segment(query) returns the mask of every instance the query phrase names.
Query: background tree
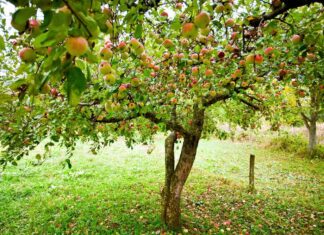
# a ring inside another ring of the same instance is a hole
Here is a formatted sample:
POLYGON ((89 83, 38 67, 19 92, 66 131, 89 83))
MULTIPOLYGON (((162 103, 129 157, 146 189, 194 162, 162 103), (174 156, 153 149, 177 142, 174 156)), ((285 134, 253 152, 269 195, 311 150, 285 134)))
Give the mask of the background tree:
MULTIPOLYGON (((274 25, 263 23, 290 9, 289 1, 280 2, 272 11, 276 11, 283 6, 285 10, 272 17, 251 17, 269 6, 265 3, 257 1, 239 1, 237 5, 232 1, 188 1, 184 2, 162 1, 72 1, 68 0, 24 1, 11 1, 17 8, 12 17, 11 25, 19 32, 14 43, 22 63, 15 74, 7 70, 4 94, 9 95, 13 98, 4 105, 12 107, 1 116, 4 121, 1 133, 1 143, 5 150, 0 161, 1 165, 14 164, 44 139, 49 140, 45 145, 46 150, 56 142, 68 148, 70 157, 77 140, 93 141, 93 151, 112 142, 119 136, 125 136, 128 146, 137 141, 145 141, 158 131, 169 132, 165 142, 166 175, 164 188, 162 192, 162 218, 170 228, 180 228, 180 203, 181 193, 194 162, 199 141, 201 138, 208 108, 229 99, 235 100, 255 109, 263 111, 262 103, 271 101, 273 89, 270 73, 277 70, 278 59, 262 47, 276 40, 275 35, 270 32, 274 25), (175 163, 174 144, 177 139, 183 142, 179 161, 175 163)), ((277 50, 278 58, 287 52, 277 50)), ((314 1, 303 1, 301 5, 308 4, 314 1)), ((65 161, 70 166, 69 158, 65 161)), ((283 29, 283 37, 287 37, 283 29)))

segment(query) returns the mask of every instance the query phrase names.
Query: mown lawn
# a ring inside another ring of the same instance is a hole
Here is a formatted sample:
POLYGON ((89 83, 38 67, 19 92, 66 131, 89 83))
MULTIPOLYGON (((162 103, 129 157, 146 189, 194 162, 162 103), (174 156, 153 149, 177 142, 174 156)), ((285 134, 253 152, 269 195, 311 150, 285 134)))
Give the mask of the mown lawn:
MULTIPOLYGON (((165 233, 159 218, 160 200, 159 192, 163 183, 164 169, 163 140, 160 136, 151 155, 147 154, 148 146, 137 146, 132 150, 126 148, 122 140, 102 150, 96 156, 90 153, 88 145, 79 145, 72 161, 73 169, 63 168, 60 163, 64 158, 64 150, 56 148, 52 152, 53 158, 49 159, 41 166, 31 166, 32 156, 19 163, 18 167, 10 167, 3 173, 0 183, 0 234, 156 234, 165 233)), ((183 193, 183 227, 182 234, 324 234, 323 186, 324 172, 324 161, 303 159, 281 152, 277 152, 249 142, 235 143, 228 141, 205 140, 200 143, 197 159, 183 193), (248 166, 250 153, 256 154, 256 184, 257 192, 253 194, 248 193, 248 166)))

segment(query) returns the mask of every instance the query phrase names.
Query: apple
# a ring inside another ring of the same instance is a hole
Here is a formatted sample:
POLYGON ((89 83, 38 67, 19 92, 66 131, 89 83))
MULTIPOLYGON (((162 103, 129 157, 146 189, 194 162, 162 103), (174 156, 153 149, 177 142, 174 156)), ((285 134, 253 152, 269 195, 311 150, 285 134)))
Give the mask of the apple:
POLYGON ((197 60, 199 56, 197 53, 194 53, 190 55, 190 58, 193 60, 197 60))
POLYGON ((301 36, 296 34, 291 37, 291 41, 295 44, 298 44, 301 40, 301 36))
POLYGON ((165 52, 163 55, 164 60, 165 59, 169 59, 170 57, 170 53, 169 52, 165 52))
POLYGON ((280 7, 282 3, 281 0, 272 0, 272 2, 271 3, 274 8, 276 8, 280 7))
POLYGON ((285 62, 281 62, 279 65, 279 69, 280 67, 281 69, 285 67, 286 65, 286 63, 285 62))
POLYGON ((203 29, 207 27, 209 25, 210 21, 210 17, 208 13, 204 12, 200 12, 195 18, 194 20, 194 24, 199 28, 203 29))
POLYGON ((291 81, 291 85, 295 87, 299 86, 298 85, 298 83, 297 79, 293 78, 291 81))
POLYGON ((118 89, 120 91, 118 92, 123 92, 127 90, 127 84, 121 84, 118 89))
POLYGON ((281 77, 285 77, 283 76, 287 75, 288 71, 285 69, 280 69, 279 72, 279 76, 281 77))
POLYGON ((273 47, 269 47, 265 49, 264 52, 265 55, 270 56, 270 55, 274 50, 274 48, 273 47))
POLYGON ((174 93, 172 92, 168 92, 166 96, 168 99, 173 98, 174 97, 174 93))
POLYGON ((225 26, 229 27, 233 27, 235 24, 235 22, 233 18, 230 18, 226 20, 225 25, 225 26))
POLYGON ((218 53, 218 57, 222 59, 223 58, 225 57, 225 53, 223 51, 219 51, 218 53))
POLYGON ((123 52, 121 55, 121 58, 125 60, 129 58, 129 54, 127 52, 123 52))
POLYGON ((50 93, 53 97, 57 97, 58 95, 58 90, 56 88, 52 88, 50 91, 50 93))
POLYGON ((316 55, 313 53, 307 53, 307 59, 310 61, 315 61, 316 59, 316 55))
POLYGON ((88 42, 84 37, 70 37, 66 40, 65 45, 65 46, 68 52, 73 56, 80 56, 84 54, 88 51, 89 47, 88 42))
POLYGON ((239 35, 238 32, 232 32, 231 37, 232 40, 236 40, 237 39, 239 35))
POLYGON ((186 79, 186 75, 183 73, 182 72, 179 76, 179 80, 180 82, 184 82, 186 79))
POLYGON ((128 108, 132 110, 136 108, 136 104, 133 102, 132 102, 128 104, 128 108))
POLYGON ((113 73, 109 73, 104 76, 104 80, 107 84, 112 85, 114 85, 117 79, 115 74, 113 73))
POLYGON ((243 67, 244 67, 246 62, 244 61, 246 60, 240 60, 239 63, 240 66, 243 67))
POLYGON ((243 88, 247 88, 249 85, 250 84, 246 81, 243 81, 242 80, 241 85, 243 88))
POLYGON ((128 47, 127 46, 126 42, 122 41, 120 42, 119 43, 117 49, 118 47, 118 49, 123 51, 124 50, 128 47))
POLYGON ((215 9, 216 13, 222 13, 225 9, 224 5, 220 4, 218 4, 215 9))
POLYGON ((200 52, 203 56, 204 55, 208 53, 209 53, 209 49, 207 48, 202 48, 200 52))
POLYGON ((187 38, 196 38, 198 34, 198 31, 196 25, 193 23, 185 23, 182 27, 182 35, 187 38))
POLYGON ((189 41, 186 39, 181 39, 181 41, 180 42, 183 47, 188 47, 189 45, 189 41))
POLYGON ((35 61, 36 59, 36 54, 32 48, 26 48, 28 47, 21 49, 19 52, 19 56, 21 60, 27 63, 31 63, 35 61))
POLYGON ((166 48, 170 48, 174 47, 174 42, 173 44, 172 40, 168 39, 165 39, 163 43, 163 46, 166 48))
POLYGON ((110 64, 110 63, 104 61, 103 63, 102 61, 99 65, 99 72, 104 75, 109 74, 107 73, 111 73, 112 69, 111 65, 110 64))
POLYGON ((164 17, 168 17, 168 13, 166 11, 162 11, 160 15, 160 16, 164 17))
POLYGON ((214 74, 212 69, 208 69, 205 71, 205 75, 208 77, 213 76, 213 74, 214 74))
POLYGON ((135 38, 132 38, 130 41, 130 45, 133 49, 134 48, 140 47, 141 43, 135 38))
POLYGON ((108 60, 113 57, 113 53, 110 48, 105 48, 107 47, 103 48, 100 52, 101 59, 102 58, 106 60, 108 60))
POLYGON ((301 56, 299 56, 297 57, 298 63, 302 64, 300 63, 303 63, 305 61, 305 57, 301 56))
POLYGON ((304 90, 299 90, 298 94, 299 94, 300 97, 305 97, 306 94, 304 90))
POLYGON ((156 70, 156 72, 160 70, 160 66, 159 65, 155 65, 153 68, 155 72, 156 70))
POLYGON ((211 90, 210 92, 209 90, 209 94, 211 97, 215 97, 216 95, 217 94, 215 90, 211 90))
POLYGON ((228 2, 224 4, 224 10, 228 12, 231 11, 232 11, 233 8, 233 4, 229 2, 228 2))
POLYGON ((176 3, 176 7, 175 5, 176 9, 181 10, 183 6, 183 4, 181 3, 176 3))
POLYGON ((254 59, 256 64, 261 64, 263 61, 263 57, 259 54, 254 56, 256 57, 254 59))
POLYGON ((140 79, 136 77, 134 77, 133 79, 132 77, 131 84, 132 86, 137 87, 140 83, 140 79))
POLYGON ((173 98, 169 101, 173 104, 177 104, 178 102, 177 98, 173 98))
POLYGON ((198 75, 199 70, 198 67, 195 66, 194 68, 193 66, 191 70, 193 75, 198 75))
POLYGON ((242 75, 242 71, 240 69, 236 69, 238 70, 234 70, 236 71, 230 76, 235 79, 236 78, 241 76, 242 75))
POLYGON ((33 30, 38 30, 40 25, 39 21, 38 21, 35 19, 29 19, 28 24, 30 29, 33 30))
POLYGON ((255 55, 253 54, 248 54, 250 55, 246 56, 245 62, 247 63, 245 64, 254 63, 255 59, 255 55))

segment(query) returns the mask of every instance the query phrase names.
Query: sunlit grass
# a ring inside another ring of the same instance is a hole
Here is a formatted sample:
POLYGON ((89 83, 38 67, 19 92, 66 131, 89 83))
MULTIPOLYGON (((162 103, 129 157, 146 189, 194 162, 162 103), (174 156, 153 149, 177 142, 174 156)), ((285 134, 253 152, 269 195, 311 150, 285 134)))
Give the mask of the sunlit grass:
MULTIPOLYGON (((34 158, 30 156, 16 167, 10 167, 4 172, 0 186, 0 234, 117 234, 158 234, 163 230, 160 219, 160 189, 163 185, 164 173, 163 139, 159 137, 151 155, 147 154, 148 146, 138 145, 132 150, 126 148, 122 140, 102 150, 96 155, 91 154, 87 145, 79 144, 72 160, 73 169, 63 168, 60 162, 65 159, 64 151, 57 147, 52 151, 53 157, 49 159, 41 166, 34 167, 30 163, 34 158)), ((253 234, 267 233, 318 234, 322 233, 323 208, 321 202, 323 195, 323 161, 304 159, 267 149, 248 142, 236 143, 229 141, 202 140, 200 144, 196 161, 183 193, 183 233, 196 234, 240 233, 248 231, 253 234), (252 153, 256 155, 256 194, 248 194, 248 173, 249 155, 252 153)), ((177 154, 180 150, 178 144, 177 154)))

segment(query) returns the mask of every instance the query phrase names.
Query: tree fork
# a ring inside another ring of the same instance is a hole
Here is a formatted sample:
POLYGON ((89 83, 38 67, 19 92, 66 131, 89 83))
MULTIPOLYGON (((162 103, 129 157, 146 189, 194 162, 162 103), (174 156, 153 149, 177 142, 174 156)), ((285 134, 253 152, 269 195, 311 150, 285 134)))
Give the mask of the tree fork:
POLYGON ((181 228, 181 213, 180 204, 181 194, 185 183, 189 175, 193 165, 196 156, 197 150, 203 127, 204 121, 204 110, 199 110, 197 106, 194 115, 193 128, 189 134, 184 134, 184 139, 179 160, 174 170, 174 149, 175 137, 169 136, 166 140, 165 144, 166 150, 166 177, 164 190, 162 192, 163 206, 162 216, 165 223, 170 229, 177 230, 181 228))

